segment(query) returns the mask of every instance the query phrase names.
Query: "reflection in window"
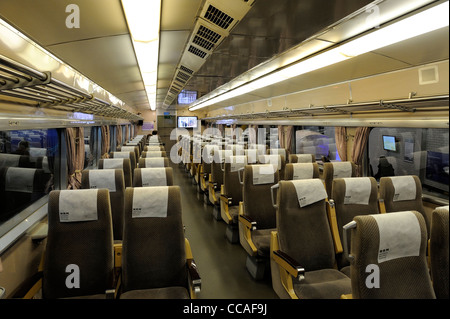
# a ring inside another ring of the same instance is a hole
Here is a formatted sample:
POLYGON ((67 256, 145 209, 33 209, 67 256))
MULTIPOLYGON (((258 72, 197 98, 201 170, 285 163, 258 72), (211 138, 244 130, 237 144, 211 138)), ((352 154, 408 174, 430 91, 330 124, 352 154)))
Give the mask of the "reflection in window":
POLYGON ((45 129, 43 130, 32 130, 10 131, 0 132, 0 203, 0 224, 8 220, 21 211, 46 194, 53 190, 53 176, 55 159, 58 153, 59 148, 58 143, 58 135, 56 129, 45 129))
POLYGON ((442 193, 448 194, 449 186, 449 129, 396 128, 373 128, 369 137, 369 174, 379 180, 381 177, 388 176, 415 175, 419 177, 425 192, 442 193))
POLYGON ((328 161, 340 161, 340 159, 336 148, 335 135, 335 128, 333 127, 304 126, 302 129, 296 131, 296 154, 314 154, 317 160, 328 161))

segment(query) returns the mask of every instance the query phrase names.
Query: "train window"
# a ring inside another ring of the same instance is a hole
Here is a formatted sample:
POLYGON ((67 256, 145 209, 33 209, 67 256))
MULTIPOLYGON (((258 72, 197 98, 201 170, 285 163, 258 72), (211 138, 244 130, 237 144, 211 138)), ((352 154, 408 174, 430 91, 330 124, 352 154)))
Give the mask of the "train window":
POLYGON ((317 160, 328 161, 340 161, 340 158, 336 148, 335 127, 304 126, 297 129, 295 134, 296 146, 296 154, 314 154, 317 160))
POLYGON ((377 179, 386 176, 417 175, 420 179, 422 183, 424 193, 442 197, 448 198, 449 184, 449 129, 427 128, 373 128, 369 136, 369 147, 368 151, 369 161, 369 174, 377 179))
MULTIPOLYGON (((8 221, 12 226, 11 221, 16 219, 20 222, 19 218, 14 218, 15 216, 50 192, 54 186, 54 176, 55 160, 59 153, 59 139, 57 129, 43 129, 37 130, 1 131, 0 137, 0 226, 8 221)), ((0 231, 0 236, 4 234, 0 231)))

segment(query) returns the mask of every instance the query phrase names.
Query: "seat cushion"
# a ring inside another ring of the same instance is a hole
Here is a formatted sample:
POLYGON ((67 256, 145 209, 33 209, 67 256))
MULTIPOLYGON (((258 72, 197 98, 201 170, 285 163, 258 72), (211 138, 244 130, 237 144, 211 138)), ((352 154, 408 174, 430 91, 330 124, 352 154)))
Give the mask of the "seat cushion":
POLYGON ((321 270, 306 272, 305 277, 301 282, 294 283, 294 290, 297 296, 301 299, 339 299, 344 294, 352 294, 351 282, 350 278, 345 275, 341 272, 335 269, 324 269, 321 270))
POLYGON ((238 222, 239 208, 239 206, 228 206, 228 212, 232 219, 232 223, 235 224, 239 223, 238 222))
POLYGON ((189 293, 187 289, 183 287, 168 287, 166 288, 145 289, 139 290, 132 290, 121 294, 120 299, 190 299, 189 293))
POLYGON ((276 229, 274 228, 272 229, 267 229, 255 230, 251 232, 251 237, 253 242, 257 249, 257 252, 258 256, 264 257, 268 257, 270 254, 270 237, 271 231, 275 231, 276 229))

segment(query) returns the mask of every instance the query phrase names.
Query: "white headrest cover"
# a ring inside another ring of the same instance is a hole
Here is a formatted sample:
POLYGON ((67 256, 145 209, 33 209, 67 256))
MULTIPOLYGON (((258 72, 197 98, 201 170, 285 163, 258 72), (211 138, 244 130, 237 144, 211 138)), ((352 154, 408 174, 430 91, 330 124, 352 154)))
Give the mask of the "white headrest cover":
POLYGON ((322 180, 318 179, 309 179, 307 180, 292 180, 288 181, 294 185, 299 203, 300 207, 304 207, 327 198, 327 194, 322 180))
POLYGON ((115 169, 103 169, 99 170, 89 170, 89 186, 91 189, 95 189, 106 188, 111 192, 116 192, 115 173, 115 169))
POLYGON ((123 152, 115 152, 111 153, 113 154, 113 158, 130 158, 130 152, 126 151, 121 151, 123 152))
POLYGON ((379 234, 380 240, 378 254, 378 262, 380 263, 399 258, 413 256, 419 256, 421 241, 421 234, 419 222, 417 218, 412 212, 408 211, 409 212, 401 212, 371 215, 377 223, 379 230, 379 234))
POLYGON ((332 162, 333 168, 333 178, 342 178, 351 177, 352 175, 352 166, 350 162, 332 162))
POLYGON ((168 197, 168 192, 169 188, 166 186, 157 186, 155 187, 140 187, 134 188, 133 193, 132 214, 132 218, 162 217, 163 218, 167 217, 168 197))
POLYGON ((135 152, 135 146, 122 146, 121 148, 121 152, 135 152))
POLYGON ((312 154, 295 154, 295 155, 297 158, 297 163, 311 163, 312 161, 312 154))
POLYGON ((146 157, 162 157, 162 151, 150 151, 146 153, 146 157))
POLYGON ((312 163, 294 163, 292 164, 293 168, 293 180, 306 179, 312 179, 313 177, 314 171, 314 167, 312 163))
POLYGON ((282 162, 281 156, 276 154, 272 154, 270 155, 260 155, 258 158, 259 162, 262 164, 270 164, 274 166, 278 170, 282 169, 281 168, 282 162))
POLYGON ((145 158, 145 167, 153 168, 160 167, 164 167, 165 164, 164 161, 165 158, 163 157, 156 157, 152 158, 145 158))
POLYGON ((9 167, 6 173, 6 177, 5 190, 8 191, 27 193, 33 193, 34 178, 36 171, 36 169, 31 168, 9 167))
POLYGON ((344 178, 345 188, 345 193, 344 204, 357 204, 368 205, 371 193, 371 182, 369 178, 365 177, 354 177, 352 178, 344 178))
POLYGON ((230 170, 231 172, 235 172, 239 170, 240 168, 245 167, 246 164, 247 166, 247 157, 243 155, 239 155, 237 156, 228 156, 226 160, 226 163, 230 163, 230 170))
POLYGON ((124 162, 123 158, 115 158, 111 159, 104 159, 103 162, 103 169, 123 169, 123 162, 124 162))
POLYGON ((416 196, 416 184, 414 178, 411 176, 398 176, 396 177, 390 177, 391 180, 394 187, 394 194, 393 201, 415 200, 416 196))
POLYGON ((245 148, 244 153, 247 157, 247 160, 249 164, 253 164, 257 162, 257 150, 255 149, 246 149, 245 148))
POLYGON ((12 154, 8 154, 0 153, 0 167, 17 167, 19 164, 20 156, 22 155, 12 154))
POLYGON ((252 165, 253 181, 253 185, 269 184, 273 184, 275 181, 275 175, 274 177, 275 170, 273 165, 269 164, 262 164, 258 165, 252 165))
POLYGON ((166 169, 162 167, 160 168, 141 168, 141 173, 142 185, 143 187, 154 186, 167 186, 166 169))
POLYGON ((98 190, 96 189, 93 190, 89 189, 83 189, 81 190, 64 190, 60 191, 59 202, 59 218, 60 222, 72 222, 91 221, 98 220, 97 203, 97 198, 98 190))

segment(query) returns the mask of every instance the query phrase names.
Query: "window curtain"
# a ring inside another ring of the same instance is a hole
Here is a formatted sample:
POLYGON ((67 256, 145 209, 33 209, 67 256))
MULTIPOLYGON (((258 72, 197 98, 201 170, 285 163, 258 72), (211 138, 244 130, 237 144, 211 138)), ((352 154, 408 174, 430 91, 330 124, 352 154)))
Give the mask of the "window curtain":
POLYGON ((336 127, 335 129, 335 133, 336 147, 341 161, 347 161, 347 134, 346 127, 336 127))
POLYGON ((67 147, 67 161, 69 178, 68 179, 68 185, 67 189, 77 189, 81 188, 81 173, 84 167, 85 156, 84 135, 84 128, 79 127, 77 128, 67 128, 65 132, 66 141, 67 147))
POLYGON ((116 136, 116 148, 121 147, 122 143, 122 127, 119 125, 117 125, 116 128, 117 133, 116 136))
POLYGON ((105 126, 101 126, 101 132, 102 150, 102 154, 101 158, 103 159, 105 158, 109 158, 110 142, 110 129, 108 125, 103 125, 105 126))
POLYGON ((281 148, 285 148, 286 143, 285 142, 285 135, 284 126, 280 125, 278 127, 278 133, 279 147, 281 148))
POLYGON ((286 145, 287 156, 289 156, 290 155, 292 150, 292 146, 294 135, 294 126, 287 126, 286 129, 285 133, 286 145))
POLYGON ((368 138, 370 133, 370 128, 368 127, 358 127, 356 130, 355 134, 353 147, 352 154, 352 160, 357 166, 357 176, 362 176, 362 164, 364 153, 365 150, 368 142, 368 138))

